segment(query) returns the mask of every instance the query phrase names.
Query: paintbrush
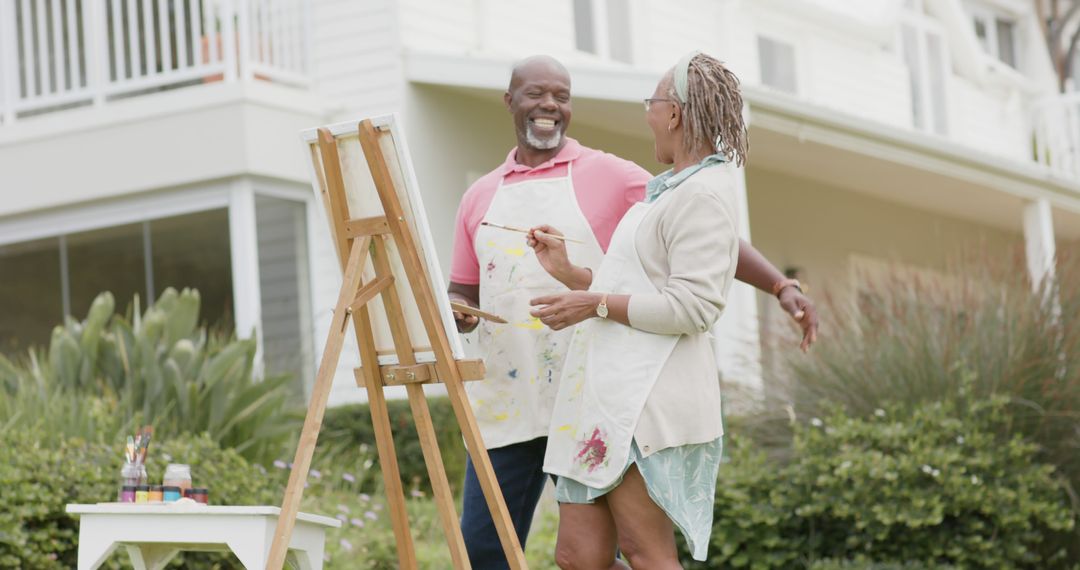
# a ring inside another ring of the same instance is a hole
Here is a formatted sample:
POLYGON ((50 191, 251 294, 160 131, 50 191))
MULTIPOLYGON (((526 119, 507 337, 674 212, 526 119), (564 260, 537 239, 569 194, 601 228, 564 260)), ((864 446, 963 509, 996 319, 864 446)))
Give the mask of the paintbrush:
MULTIPOLYGON (((487 226, 525 234, 529 234, 529 230, 484 221, 480 224, 487 226)), ((581 244, 585 243, 583 241, 563 236, 546 233, 544 234, 550 237, 567 242, 581 244)))

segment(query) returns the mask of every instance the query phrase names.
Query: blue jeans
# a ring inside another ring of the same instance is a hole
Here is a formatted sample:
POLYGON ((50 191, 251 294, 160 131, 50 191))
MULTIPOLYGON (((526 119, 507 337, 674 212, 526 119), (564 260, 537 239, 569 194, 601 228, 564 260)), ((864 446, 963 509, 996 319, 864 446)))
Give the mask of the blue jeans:
MULTIPOLYGON (((533 440, 488 450, 489 455, 520 544, 524 547, 536 507, 542 494, 546 478, 542 468, 547 438, 543 437, 533 440)), ((467 460, 461 525, 468 556, 474 570, 501 570, 509 568, 471 458, 467 460)))

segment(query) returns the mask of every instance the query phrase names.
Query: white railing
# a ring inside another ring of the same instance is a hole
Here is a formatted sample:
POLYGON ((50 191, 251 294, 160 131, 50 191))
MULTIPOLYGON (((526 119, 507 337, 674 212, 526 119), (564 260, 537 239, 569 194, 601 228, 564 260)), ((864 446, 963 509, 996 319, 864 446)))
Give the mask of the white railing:
POLYGON ((1080 181, 1080 92, 1072 92, 1051 97, 1041 102, 1036 106, 1033 120, 1035 155, 1036 160, 1060 175, 1080 181))
POLYGON ((87 104, 101 104, 114 98, 215 81, 262 80, 301 86, 307 85, 310 67, 309 0, 0 0, 0 122, 8 124, 20 117, 87 104))

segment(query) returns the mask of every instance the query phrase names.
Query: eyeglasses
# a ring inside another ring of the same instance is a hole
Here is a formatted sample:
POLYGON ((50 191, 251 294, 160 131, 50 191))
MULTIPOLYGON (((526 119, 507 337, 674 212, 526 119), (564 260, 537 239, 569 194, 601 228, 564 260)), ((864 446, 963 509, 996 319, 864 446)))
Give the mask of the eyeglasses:
POLYGON ((643 102, 644 102, 645 111, 649 111, 652 103, 657 102, 673 102, 673 99, 663 98, 645 98, 643 102))

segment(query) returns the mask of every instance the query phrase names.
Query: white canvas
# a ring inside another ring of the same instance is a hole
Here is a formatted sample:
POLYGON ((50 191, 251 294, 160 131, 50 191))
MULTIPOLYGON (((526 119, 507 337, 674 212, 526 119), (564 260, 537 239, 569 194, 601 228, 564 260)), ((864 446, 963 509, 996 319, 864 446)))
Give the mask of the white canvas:
MULTIPOLYGON (((369 118, 373 125, 381 131, 380 145, 395 185, 400 203, 424 264, 455 359, 464 359, 464 349, 453 318, 447 288, 437 257, 433 239, 402 128, 395 114, 369 118)), ((327 127, 337 142, 350 218, 361 218, 385 215, 360 143, 358 127, 363 118, 327 127)), ((426 331, 399 256, 396 242, 392 238, 386 243, 393 273, 417 362, 434 362, 426 331)), ((369 303, 373 331, 381 365, 398 364, 398 359, 380 295, 369 303)), ((329 220, 329 211, 322 198, 323 170, 318 145, 318 128, 301 132, 312 167, 312 184, 320 206, 329 220)), ((366 283, 374 279, 374 269, 370 257, 365 264, 362 280, 366 283)))

